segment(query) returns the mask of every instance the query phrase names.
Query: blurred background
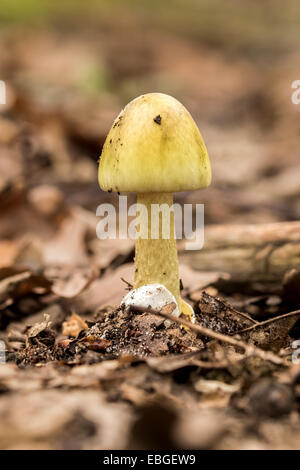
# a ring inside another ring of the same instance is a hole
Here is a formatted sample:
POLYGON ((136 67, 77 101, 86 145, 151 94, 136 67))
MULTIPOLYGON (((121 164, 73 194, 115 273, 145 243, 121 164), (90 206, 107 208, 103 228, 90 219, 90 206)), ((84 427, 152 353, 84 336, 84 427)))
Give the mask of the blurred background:
MULTIPOLYGON (((117 205, 118 196, 100 191, 97 180, 97 162, 107 133, 122 107, 138 95, 157 91, 173 95, 187 107, 199 126, 210 155, 213 173, 213 184, 206 190, 175 194, 178 202, 205 203, 205 224, 255 224, 300 219, 300 105, 292 104, 292 82, 300 78, 300 4, 296 0, 87 0, 0 0, 0 79, 6 83, 6 104, 0 104, 0 338, 5 340, 10 354, 23 353, 26 327, 43 321, 46 312, 59 341, 63 330, 62 323, 72 311, 88 321, 99 319, 102 305, 116 306, 126 291, 126 281, 132 281, 134 246, 132 240, 97 240, 96 235, 96 208, 101 202, 109 201, 117 205)), ((89 441, 84 445, 95 448, 124 448, 128 445, 125 437, 131 416, 124 415, 117 402, 120 386, 108 381, 109 398, 99 406, 97 391, 77 390, 91 374, 90 362, 95 362, 101 371, 94 376, 97 383, 109 373, 99 363, 99 352, 89 351, 84 360, 89 364, 84 375, 69 379, 72 369, 62 368, 62 379, 52 381, 52 387, 57 388, 44 402, 42 391, 50 386, 54 369, 36 368, 43 378, 40 386, 28 381, 27 368, 22 376, 15 367, 15 376, 7 369, 12 385, 1 384, 0 416, 4 424, 0 428, 0 447, 36 448, 41 435, 51 437, 47 447, 74 448, 81 447, 83 438, 93 436, 90 420, 103 432, 103 441, 89 441), (38 390, 25 400, 21 392, 16 399, 7 390, 21 391, 24 383, 27 391, 38 390), (72 410, 87 409, 88 422, 72 410), (63 420, 67 423, 66 431, 57 432, 63 420), (62 408, 59 401, 60 393, 65 393, 62 408), (8 425, 4 418, 8 416, 14 423, 8 425), (114 434, 109 430, 113 422, 116 428, 114 434), (71 434, 70 442, 64 439, 71 434)), ((223 435, 224 415, 208 415, 192 426, 183 429, 176 445, 208 448, 206 437, 223 435), (215 434, 210 429, 217 422, 215 434)), ((260 296, 245 304, 232 285, 230 293, 236 300, 235 307, 264 319, 287 310, 278 297, 260 296)), ((196 291, 195 302, 202 297, 197 291, 215 282, 218 277, 193 270, 190 265, 182 265, 181 277, 186 290, 196 291)), ((148 375, 136 368, 138 378, 119 398, 126 403, 141 403, 145 398, 134 390, 140 379, 148 384, 148 375)), ((279 448, 284 440, 290 448, 299 446, 299 433, 292 432, 273 433, 265 427, 266 443, 276 434, 279 448)), ((155 425, 155 441, 143 445, 154 449, 160 437, 165 438, 165 427, 152 422, 152 407, 136 434, 155 425)), ((153 389, 166 394, 161 402, 168 403, 169 387, 177 392, 188 374, 178 374, 176 385, 161 386, 161 375, 153 389)), ((229 422, 228 427, 236 433, 234 442, 221 443, 223 449, 241 446, 241 428, 229 422)), ((158 408, 157 414, 163 422, 174 422, 158 408)), ((299 303, 299 277, 294 286, 297 297, 293 306, 299 303)), ((252 421, 247 431, 252 446, 254 425, 252 421)), ((222 398, 216 406, 226 407, 228 402, 222 398)), ((209 290, 210 295, 218 295, 218 290, 214 287, 209 290)), ((32 356, 28 363, 38 362, 41 358, 32 356)), ((256 445, 260 448, 261 433, 256 445)), ((198 406, 196 401, 190 417, 198 406)))
MULTIPOLYGON (((291 83, 299 77, 300 50, 299 45, 300 10, 297 0, 278 1, 274 0, 227 0, 170 0, 162 2, 158 0, 90 0, 83 3, 78 0, 54 2, 47 0, 2 0, 0 12, 0 78, 7 84, 7 104, 0 106, 0 192, 1 215, 0 236, 6 238, 21 232, 34 231, 34 223, 40 221, 41 211, 47 219, 47 208, 38 207, 42 199, 55 206, 61 199, 68 204, 77 204, 95 213, 96 206, 106 198, 116 202, 116 196, 102 193, 97 184, 97 161, 106 135, 115 117, 126 103, 140 94, 159 91, 175 96, 188 108, 197 122, 208 148, 213 168, 213 185, 206 191, 178 195, 178 199, 206 203, 206 223, 257 223, 300 218, 299 106, 291 103, 291 83), (45 184, 51 186, 48 191, 36 188, 45 184)), ((43 224, 37 223, 41 233, 43 224)))
MULTIPOLYGON (((0 106, 0 263, 3 267, 19 261, 35 268, 49 264, 83 264, 89 259, 101 267, 107 267, 116 254, 115 249, 107 246, 115 254, 109 256, 95 236, 96 219, 95 212, 99 203, 108 200, 117 204, 117 195, 101 192, 97 180, 97 163, 105 137, 115 117, 127 102, 144 93, 158 91, 175 96, 188 108, 198 124, 208 148, 213 168, 213 184, 208 190, 176 194, 177 201, 205 203, 205 224, 258 223, 300 219, 299 105, 292 104, 292 81, 299 79, 300 50, 299 45, 300 9, 297 1, 287 0, 282 9, 282 2, 275 0, 229 0, 225 3, 219 0, 171 0, 162 2, 157 0, 90 0, 85 2, 62 0, 58 2, 31 0, 2 0, 0 14, 0 79, 6 82, 6 104, 0 106)), ((125 241, 119 249, 129 250, 125 241)))

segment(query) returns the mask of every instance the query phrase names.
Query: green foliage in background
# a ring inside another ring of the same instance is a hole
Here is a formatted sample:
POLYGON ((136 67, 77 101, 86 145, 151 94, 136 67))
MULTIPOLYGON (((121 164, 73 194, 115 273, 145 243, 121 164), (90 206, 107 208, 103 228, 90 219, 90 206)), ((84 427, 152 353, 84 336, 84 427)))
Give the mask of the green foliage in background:
POLYGON ((57 1, 45 0, 1 0, 0 9, 0 23, 9 25, 13 23, 25 25, 61 25, 69 23, 81 28, 100 25, 104 22, 117 23, 122 22, 124 18, 134 14, 134 21, 141 20, 141 25, 152 25, 173 33, 192 37, 212 46, 226 48, 233 50, 258 53, 269 49, 281 51, 298 41, 300 22, 300 4, 298 0, 285 0, 284 6, 282 0, 141 0, 61 0, 57 1))

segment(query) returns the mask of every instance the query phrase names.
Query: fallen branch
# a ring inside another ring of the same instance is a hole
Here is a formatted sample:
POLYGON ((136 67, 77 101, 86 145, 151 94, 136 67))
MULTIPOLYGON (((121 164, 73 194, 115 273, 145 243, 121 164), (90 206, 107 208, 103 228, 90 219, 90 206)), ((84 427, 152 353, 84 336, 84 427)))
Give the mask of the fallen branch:
POLYGON ((193 268, 208 272, 212 271, 231 274, 231 281, 243 282, 260 281, 265 283, 270 282, 281 282, 284 275, 287 271, 293 268, 300 270, 300 222, 283 222, 270 224, 250 225, 217 225, 207 226, 205 230, 205 243, 203 249, 196 251, 184 251, 184 241, 179 244, 182 260, 186 260, 193 268))

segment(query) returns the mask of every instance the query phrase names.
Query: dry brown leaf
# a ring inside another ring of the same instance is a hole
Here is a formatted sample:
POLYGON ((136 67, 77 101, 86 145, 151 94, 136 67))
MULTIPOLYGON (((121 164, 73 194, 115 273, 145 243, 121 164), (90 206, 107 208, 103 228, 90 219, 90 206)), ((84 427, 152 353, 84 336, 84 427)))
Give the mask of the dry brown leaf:
POLYGON ((242 337, 252 343, 266 350, 271 350, 274 352, 279 352, 281 348, 286 347, 289 342, 289 333, 297 321, 300 315, 300 313, 294 316, 280 319, 273 322, 265 325, 259 326, 259 324, 253 329, 242 333, 242 337))
POLYGON ((61 306, 57 303, 55 303, 46 307, 42 310, 38 312, 21 319, 19 322, 11 323, 11 327, 15 328, 18 326, 24 329, 24 325, 33 325, 37 323, 41 323, 43 320, 46 313, 52 326, 56 325, 61 322, 62 318, 64 318, 64 312, 61 306))
POLYGON ((126 285, 120 280, 123 278, 132 283, 134 271, 134 267, 132 263, 128 263, 121 266, 114 271, 115 272, 108 273, 101 278, 94 281, 89 288, 78 297, 78 301, 81 308, 85 308, 91 310, 98 308, 105 305, 118 306, 126 293, 126 285))
POLYGON ((45 314, 44 317, 44 321, 43 321, 32 326, 26 333, 28 338, 34 338, 40 334, 41 332, 45 330, 51 326, 51 323, 49 315, 45 314))
POLYGON ((179 275, 182 281, 184 289, 184 293, 189 294, 204 288, 208 286, 217 282, 220 278, 224 278, 228 279, 229 275, 224 273, 212 272, 206 272, 195 270, 189 266, 185 264, 181 264, 179 267, 179 275))
POLYGON ((101 240, 95 239, 90 243, 90 247, 94 253, 93 258, 94 262, 101 268, 114 268, 122 263, 127 260, 130 254, 134 248, 134 241, 130 239, 119 239, 109 240, 111 239, 101 240))
POLYGON ((50 268, 45 271, 47 278, 53 281, 52 287, 51 289, 54 294, 60 297, 68 298, 72 298, 78 295, 88 288, 93 281, 98 278, 99 272, 96 267, 69 267, 65 266, 60 268, 50 268))
POLYGON ((88 328, 87 324, 80 316, 73 312, 70 318, 62 324, 62 334, 65 336, 74 337, 76 338, 82 330, 84 330, 88 328))
POLYGON ((0 271, 0 303, 5 303, 9 300, 13 301, 14 300, 29 294, 33 292, 42 293, 46 293, 50 291, 51 282, 45 277, 41 275, 35 274, 29 271, 23 271, 23 273, 21 269, 8 269, 2 268, 0 271), (7 277, 5 277, 5 273, 7 273, 7 277))
POLYGON ((256 323, 256 322, 247 315, 232 308, 230 304, 224 300, 216 297, 210 296, 207 292, 203 291, 200 299, 196 305, 196 316, 200 324, 213 330, 228 334, 233 334, 241 329, 249 327, 256 323))

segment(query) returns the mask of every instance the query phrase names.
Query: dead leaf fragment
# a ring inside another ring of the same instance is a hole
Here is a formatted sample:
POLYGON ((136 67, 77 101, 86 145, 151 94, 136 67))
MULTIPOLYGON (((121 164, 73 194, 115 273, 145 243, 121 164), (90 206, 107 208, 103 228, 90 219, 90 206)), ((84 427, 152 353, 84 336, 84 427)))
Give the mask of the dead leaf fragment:
POLYGON ((86 289, 87 289, 92 282, 98 277, 99 273, 98 269, 95 267, 69 267, 65 267, 57 268, 49 268, 45 273, 47 277, 53 281, 52 289, 51 289, 53 293, 60 297, 68 298, 72 298, 78 295, 86 289))
POLYGON ((0 271, 0 303, 6 302, 9 300, 13 300, 24 296, 32 292, 43 293, 48 292, 51 285, 51 282, 43 276, 38 274, 35 274, 29 271, 25 271, 20 269, 14 268, 8 269, 2 268, 0 271))
POLYGON ((134 269, 133 263, 129 263, 121 266, 111 273, 108 273, 99 279, 95 280, 78 298, 78 302, 81 308, 86 308, 90 310, 106 305, 118 306, 126 293, 124 284, 121 280, 121 278, 126 278, 129 282, 133 279, 134 269))
POLYGON ((26 336, 27 336, 26 341, 26 347, 40 345, 45 348, 50 348, 54 345, 55 341, 56 335, 54 331, 50 329, 51 323, 49 315, 45 314, 43 322, 36 324, 28 330, 26 336))
POLYGON ((288 343, 289 333, 297 321, 300 315, 300 312, 299 315, 290 317, 283 318, 268 324, 260 326, 256 326, 255 329, 249 331, 241 334, 243 338, 247 338, 248 342, 252 343, 266 350, 270 350, 274 352, 279 352, 281 348, 285 347, 288 343))
POLYGON ((82 330, 84 330, 88 328, 87 324, 80 316, 73 312, 71 316, 67 321, 63 322, 63 326, 62 333, 65 336, 71 336, 76 338, 82 330))
POLYGON ((32 326, 27 332, 27 337, 29 338, 33 338, 37 336, 40 333, 51 326, 50 316, 46 314, 44 316, 44 321, 43 321, 32 326))
POLYGON ((248 315, 233 309, 231 305, 222 299, 210 295, 205 291, 203 291, 200 299, 196 305, 195 314, 196 312, 196 318, 203 327, 206 327, 218 332, 231 335, 244 328, 249 327, 256 323, 253 319, 251 319, 248 315))

